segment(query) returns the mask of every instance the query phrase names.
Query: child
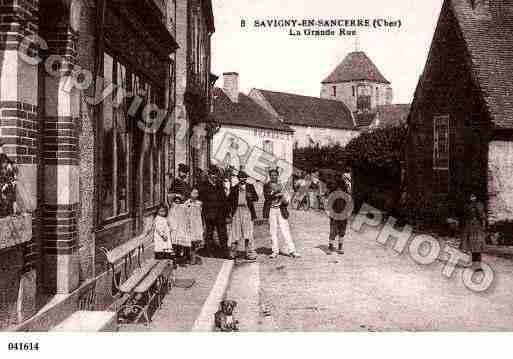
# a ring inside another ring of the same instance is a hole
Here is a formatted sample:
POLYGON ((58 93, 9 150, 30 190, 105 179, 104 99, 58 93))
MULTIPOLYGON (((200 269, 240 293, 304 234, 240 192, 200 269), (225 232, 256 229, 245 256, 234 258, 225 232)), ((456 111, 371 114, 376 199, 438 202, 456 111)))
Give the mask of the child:
POLYGON ((168 214, 168 209, 165 204, 161 204, 158 208, 154 221, 154 232, 153 236, 154 240, 154 249, 155 259, 158 260, 173 259, 173 254, 171 232, 167 218, 168 214))
POLYGON ((202 264, 202 260, 197 253, 198 249, 202 246, 204 233, 203 229, 202 216, 202 203, 199 199, 199 191, 197 188, 193 188, 190 195, 191 198, 185 203, 187 209, 188 227, 188 232, 191 244, 190 257, 188 258, 188 262, 193 265, 197 265, 202 264))
POLYGON ((178 263, 182 267, 186 267, 186 260, 190 255, 191 243, 187 231, 188 222, 186 208, 182 202, 182 197, 176 194, 173 198, 173 204, 169 212, 168 220, 172 227, 173 233, 173 243, 178 263))
POLYGON ((338 192, 342 192, 348 194, 349 190, 342 176, 337 176, 331 192, 329 193, 328 198, 332 195, 336 196, 332 206, 328 210, 330 217, 329 249, 328 254, 332 254, 335 250, 338 254, 344 254, 343 246, 347 223, 347 219, 343 218, 344 216, 343 212, 347 204, 344 199, 336 194, 338 192), (335 249, 335 241, 338 236, 338 250, 335 249))

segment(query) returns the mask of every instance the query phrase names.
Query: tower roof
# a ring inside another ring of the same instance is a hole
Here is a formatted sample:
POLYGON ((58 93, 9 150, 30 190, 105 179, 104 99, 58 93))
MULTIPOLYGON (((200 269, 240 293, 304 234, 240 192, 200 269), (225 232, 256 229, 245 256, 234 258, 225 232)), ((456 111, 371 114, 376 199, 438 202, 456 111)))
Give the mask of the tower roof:
POLYGON ((390 83, 381 73, 372 61, 367 56, 363 51, 356 51, 348 54, 340 64, 322 83, 335 83, 357 81, 366 80, 379 83, 390 84, 390 83))

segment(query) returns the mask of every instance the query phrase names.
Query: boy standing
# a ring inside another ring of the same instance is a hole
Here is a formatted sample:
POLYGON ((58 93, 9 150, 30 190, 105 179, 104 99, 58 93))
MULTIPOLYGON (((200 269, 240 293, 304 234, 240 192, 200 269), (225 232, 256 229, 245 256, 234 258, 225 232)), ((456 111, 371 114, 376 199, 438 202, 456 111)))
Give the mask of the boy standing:
POLYGON ((347 224, 347 216, 344 212, 348 204, 345 197, 349 195, 349 189, 343 177, 338 175, 328 197, 328 213, 330 217, 329 251, 328 252, 329 255, 336 251, 339 254, 344 254, 343 247, 347 224), (338 238, 338 248, 335 248, 337 236, 338 238))

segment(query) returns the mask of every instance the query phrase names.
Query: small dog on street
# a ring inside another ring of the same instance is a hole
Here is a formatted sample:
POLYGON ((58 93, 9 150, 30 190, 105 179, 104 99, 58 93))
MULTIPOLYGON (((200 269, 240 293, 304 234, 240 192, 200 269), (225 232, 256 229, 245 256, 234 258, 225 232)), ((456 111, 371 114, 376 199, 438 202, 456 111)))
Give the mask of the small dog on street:
POLYGON ((238 326, 239 322, 233 318, 233 312, 236 306, 237 306, 237 302, 232 300, 223 300, 220 304, 220 308, 215 314, 215 327, 216 331, 228 332, 233 331, 237 331, 239 330, 238 326))

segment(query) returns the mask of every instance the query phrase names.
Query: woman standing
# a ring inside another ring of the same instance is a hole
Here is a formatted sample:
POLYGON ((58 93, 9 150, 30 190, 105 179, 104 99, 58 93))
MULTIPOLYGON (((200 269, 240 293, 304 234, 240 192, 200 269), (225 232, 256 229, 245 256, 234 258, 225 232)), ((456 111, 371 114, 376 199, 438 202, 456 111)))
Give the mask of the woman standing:
POLYGON ((259 199, 256 191, 253 185, 246 182, 249 176, 243 171, 239 171, 238 178, 239 182, 233 187, 230 193, 231 211, 232 222, 230 228, 231 230, 229 235, 235 248, 237 245, 238 248, 245 251, 245 258, 248 260, 256 260, 256 254, 254 248, 254 227, 253 222, 256 218, 256 213, 254 204, 259 199))
POLYGON ((477 271, 482 271, 481 264, 481 254, 484 250, 486 234, 485 227, 486 229, 486 217, 483 204, 477 200, 476 194, 470 194, 470 203, 466 206, 465 214, 463 236, 460 248, 463 252, 471 253, 472 259, 472 267, 477 271))

